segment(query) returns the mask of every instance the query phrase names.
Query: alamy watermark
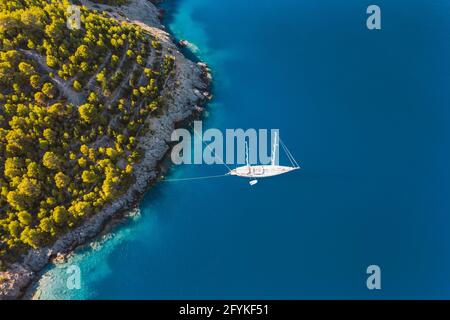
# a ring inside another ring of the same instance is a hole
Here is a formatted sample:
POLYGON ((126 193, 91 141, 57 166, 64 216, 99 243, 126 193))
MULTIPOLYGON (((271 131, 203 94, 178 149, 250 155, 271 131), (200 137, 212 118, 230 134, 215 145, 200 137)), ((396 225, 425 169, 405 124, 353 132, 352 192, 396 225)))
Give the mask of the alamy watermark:
POLYGON ((193 132, 182 128, 174 130, 171 136, 171 141, 176 143, 171 152, 171 159, 174 164, 227 164, 231 165, 236 164, 256 164, 267 165, 271 163, 278 164, 279 158, 279 152, 278 148, 273 148, 276 139, 279 135, 279 129, 226 129, 225 133, 218 129, 214 128, 210 128, 203 132, 203 126, 201 121, 194 121, 193 132))
POLYGON ((369 30, 380 30, 381 28, 381 10, 379 6, 375 5, 370 5, 367 9, 366 13, 371 15, 367 18, 366 25, 369 30))
POLYGON ((68 16, 66 24, 68 29, 73 30, 80 30, 81 28, 81 11, 80 6, 74 5, 69 5, 67 8, 67 12, 69 16, 68 16))
POLYGON ((367 278, 366 285, 369 290, 381 290, 381 268, 377 265, 372 265, 368 266, 366 271, 370 276, 367 278))
POLYGON ((68 276, 66 282, 66 287, 70 290, 77 290, 81 289, 81 271, 78 265, 71 265, 67 268, 66 273, 68 276))

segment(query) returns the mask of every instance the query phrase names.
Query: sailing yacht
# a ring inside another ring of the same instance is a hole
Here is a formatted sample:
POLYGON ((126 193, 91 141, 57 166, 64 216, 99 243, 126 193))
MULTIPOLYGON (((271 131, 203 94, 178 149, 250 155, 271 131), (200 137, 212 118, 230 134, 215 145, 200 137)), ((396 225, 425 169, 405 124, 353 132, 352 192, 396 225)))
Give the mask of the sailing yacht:
POLYGON ((254 185, 258 182, 257 178, 265 178, 279 175, 287 173, 296 170, 300 169, 300 167, 287 148, 281 140, 281 144, 288 158, 291 162, 292 166, 281 166, 275 164, 276 154, 277 148, 279 147, 278 140, 278 136, 275 132, 274 141, 271 157, 271 165, 249 165, 249 158, 248 145, 246 142, 246 165, 244 166, 238 167, 230 171, 228 174, 231 175, 253 179, 250 181, 250 185, 254 185))

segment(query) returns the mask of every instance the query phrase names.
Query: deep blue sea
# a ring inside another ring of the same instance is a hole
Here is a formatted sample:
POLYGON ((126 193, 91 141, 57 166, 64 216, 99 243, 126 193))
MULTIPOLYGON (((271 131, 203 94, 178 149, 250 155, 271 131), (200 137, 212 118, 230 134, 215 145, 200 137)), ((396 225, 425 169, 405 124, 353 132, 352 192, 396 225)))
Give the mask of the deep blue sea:
MULTIPOLYGON (((79 251, 69 263, 79 265, 82 275, 82 289, 69 291, 66 286, 66 265, 49 268, 39 288, 42 298, 73 299, 213 299, 392 298, 450 298, 450 2, 445 0, 348 0, 344 1, 324 0, 165 0, 166 23, 177 39, 186 39, 195 44, 194 53, 214 70, 214 99, 210 104, 204 126, 218 128, 277 128, 303 169, 290 174, 263 181, 253 187, 238 178, 183 182, 163 182, 149 192, 140 206, 142 215, 115 229, 110 239, 103 239, 95 248, 79 251), (367 7, 375 3, 382 8, 382 30, 366 29, 367 7), (369 291, 366 286, 366 268, 373 264, 380 266, 382 290, 369 291)), ((170 177, 178 178, 225 173, 224 166, 186 165, 173 168, 170 177)))

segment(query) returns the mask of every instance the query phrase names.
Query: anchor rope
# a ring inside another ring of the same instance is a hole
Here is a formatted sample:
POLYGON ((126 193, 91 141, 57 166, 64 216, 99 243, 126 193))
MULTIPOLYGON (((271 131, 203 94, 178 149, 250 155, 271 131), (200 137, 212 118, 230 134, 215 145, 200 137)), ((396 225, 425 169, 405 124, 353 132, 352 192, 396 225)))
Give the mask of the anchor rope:
POLYGON ((184 181, 198 180, 209 179, 218 178, 228 176, 228 174, 224 174, 220 175, 214 175, 210 176, 196 177, 186 178, 182 178, 176 179, 178 178, 170 179, 164 179, 163 181, 171 182, 184 181))
MULTIPOLYGON (((210 179, 224 177, 230 174, 228 173, 220 175, 205 176, 199 177, 184 178, 164 179, 163 181, 171 182, 182 181, 201 180, 206 179, 210 179)), ((229 171, 233 171, 232 170, 225 162, 221 157, 217 155, 213 149, 207 144, 204 142, 202 137, 197 131, 193 130, 194 134, 198 136, 201 140, 203 144, 207 148, 214 154, 229 171)))

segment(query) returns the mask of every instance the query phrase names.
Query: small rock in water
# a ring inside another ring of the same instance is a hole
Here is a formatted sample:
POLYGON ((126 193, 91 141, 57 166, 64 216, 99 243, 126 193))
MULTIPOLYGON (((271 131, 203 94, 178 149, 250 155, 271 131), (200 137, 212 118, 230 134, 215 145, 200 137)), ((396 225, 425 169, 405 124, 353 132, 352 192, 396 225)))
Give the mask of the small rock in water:
POLYGON ((202 113, 204 110, 204 108, 196 105, 195 108, 196 111, 200 113, 202 113))
POLYGON ((182 47, 186 47, 188 45, 188 41, 184 40, 180 40, 179 43, 180 46, 182 47))
POLYGON ((61 263, 61 264, 65 262, 66 260, 66 255, 61 253, 58 253, 54 259, 53 258, 54 263, 61 263))

